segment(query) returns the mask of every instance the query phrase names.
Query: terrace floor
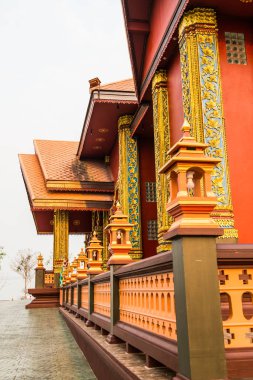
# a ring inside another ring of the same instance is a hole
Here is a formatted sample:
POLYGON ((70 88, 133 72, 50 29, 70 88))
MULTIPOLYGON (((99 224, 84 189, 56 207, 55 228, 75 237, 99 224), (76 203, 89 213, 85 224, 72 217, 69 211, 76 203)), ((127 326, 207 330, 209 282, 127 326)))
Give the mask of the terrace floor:
POLYGON ((25 309, 25 301, 0 301, 0 337, 1 342, 0 349, 0 379, 7 380, 17 380, 21 379, 28 380, 49 380, 53 379, 72 380, 92 380, 96 379, 94 374, 88 363, 59 312, 57 308, 43 309, 25 309))

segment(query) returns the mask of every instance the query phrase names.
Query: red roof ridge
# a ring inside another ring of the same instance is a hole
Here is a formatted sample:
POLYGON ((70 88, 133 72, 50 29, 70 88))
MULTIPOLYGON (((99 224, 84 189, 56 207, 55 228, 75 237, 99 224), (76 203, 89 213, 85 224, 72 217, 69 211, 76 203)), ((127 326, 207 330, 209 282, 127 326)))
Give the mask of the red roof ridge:
POLYGON ((129 92, 133 92, 135 93, 134 83, 133 78, 129 78, 127 79, 123 79, 123 80, 106 83, 99 86, 96 86, 90 89, 92 93, 94 90, 109 90, 129 92))
POLYGON ((129 81, 133 81, 133 78, 125 78, 127 79, 123 79, 118 81, 109 82, 101 85, 100 88, 104 86, 107 86, 112 84, 116 84, 129 81))
POLYGON ((33 139, 34 144, 36 142, 53 142, 62 143, 60 142, 65 143, 77 143, 80 141, 73 140, 69 141, 71 140, 60 140, 44 139, 33 139))

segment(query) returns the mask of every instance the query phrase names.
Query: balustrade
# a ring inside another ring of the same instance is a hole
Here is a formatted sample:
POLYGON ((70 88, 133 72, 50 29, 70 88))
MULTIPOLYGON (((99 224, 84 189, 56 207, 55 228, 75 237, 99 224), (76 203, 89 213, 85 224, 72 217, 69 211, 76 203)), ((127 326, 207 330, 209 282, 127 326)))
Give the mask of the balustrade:
POLYGON ((221 296, 221 306, 223 321, 225 345, 226 348, 232 348, 249 347, 253 348, 253 268, 244 269, 242 268, 230 268, 232 267, 219 270, 219 277, 221 296))
MULTIPOLYGON (((119 281, 119 294, 120 304, 119 309, 120 321, 132 325, 168 338, 177 341, 177 336, 175 306, 174 297, 174 281, 172 272, 162 273, 122 278, 119 281)), ((224 340, 225 348, 253 348, 253 268, 244 269, 242 266, 234 268, 230 266, 226 268, 223 266, 218 271, 218 276, 220 289, 221 307, 224 331, 224 340)), ((94 283, 94 312, 110 318, 110 303, 111 291, 110 282, 94 283)), ((89 304, 89 294, 88 283, 81 284, 81 308, 88 310, 89 304)), ((66 287, 65 291, 64 304, 71 304, 71 289, 66 287)), ((77 286, 73 288, 73 305, 78 306, 78 291, 77 286)))
POLYGON ((173 273, 166 273, 146 276, 126 278, 120 280, 119 284, 120 298, 120 321, 134 325, 157 334, 162 335, 171 339, 176 340, 176 320, 174 298, 173 273))
POLYGON ((60 306, 62 306, 64 301, 64 293, 63 289, 60 289, 59 297, 60 299, 59 300, 60 306))
POLYGON ((110 283, 108 282, 106 283, 100 283, 94 284, 94 312, 107 316, 110 316, 110 283))
POLYGON ((83 284, 81 288, 81 308, 86 309, 84 310, 88 310, 89 299, 88 290, 88 284, 86 283, 87 284, 83 284))
MULTIPOLYGON (((174 293, 174 286, 172 254, 167 252, 145 260, 122 266, 114 272, 112 277, 109 272, 94 276, 71 286, 67 285, 64 289, 63 305, 74 312, 81 315, 84 319, 96 327, 108 332, 113 324, 113 334, 120 339, 126 339, 129 333, 129 344, 141 350, 145 347, 150 347, 150 353, 147 353, 171 368, 176 371, 177 365, 175 359, 177 355, 177 335, 174 293), (119 312, 116 322, 112 322, 112 311, 110 307, 112 297, 119 297, 119 312), (112 291, 111 279, 117 278, 119 286, 115 295, 112 291), (161 360, 165 342, 170 354, 161 360)), ((253 335, 253 251, 251 247, 245 254, 245 248, 242 253, 231 251, 226 252, 227 248, 218 248, 218 277, 220 290, 221 312, 223 321, 224 339, 228 365, 228 370, 234 367, 233 360, 237 360, 235 354, 236 350, 245 356, 247 363, 252 361, 253 335)))
POLYGON ((73 292, 73 305, 77 306, 78 304, 78 291, 77 287, 78 286, 74 287, 73 292))

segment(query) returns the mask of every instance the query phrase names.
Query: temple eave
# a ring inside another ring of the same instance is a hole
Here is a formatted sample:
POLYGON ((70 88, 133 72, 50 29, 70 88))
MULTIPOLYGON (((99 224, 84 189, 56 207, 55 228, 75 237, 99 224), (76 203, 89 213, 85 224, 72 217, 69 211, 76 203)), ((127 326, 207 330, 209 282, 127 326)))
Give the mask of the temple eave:
POLYGON ((108 211, 112 205, 112 200, 101 202, 97 201, 83 201, 77 202, 71 201, 73 202, 65 201, 67 202, 61 201, 53 201, 49 202, 42 200, 38 201, 35 201, 32 206, 31 209, 32 211, 51 210, 61 209, 62 210, 72 210, 91 211, 98 210, 103 211, 108 211))
POLYGON ((114 184, 113 182, 109 182, 83 181, 77 182, 79 181, 58 181, 50 180, 46 182, 46 186, 47 190, 52 191, 72 191, 77 192, 81 190, 83 191, 102 192, 113 192, 114 190, 114 184))

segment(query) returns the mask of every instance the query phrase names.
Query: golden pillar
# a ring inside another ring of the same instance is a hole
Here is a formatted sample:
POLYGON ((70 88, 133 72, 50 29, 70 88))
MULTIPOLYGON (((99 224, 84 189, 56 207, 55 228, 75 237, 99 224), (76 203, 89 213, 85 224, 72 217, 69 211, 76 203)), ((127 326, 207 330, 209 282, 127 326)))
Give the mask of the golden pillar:
POLYGON ((64 210, 55 210, 54 213, 54 248, 53 261, 54 273, 60 273, 64 260, 68 260, 68 252, 69 220, 69 216, 68 211, 64 210))
POLYGON ((225 131, 221 86, 218 44, 217 26, 216 15, 213 9, 196 8, 184 14, 179 27, 179 40, 183 95, 183 102, 185 117, 192 127, 191 134, 195 137, 198 142, 204 142, 208 144, 207 155, 221 159, 221 161, 215 168, 212 175, 212 188, 217 197, 218 201, 217 206, 211 215, 219 225, 224 228, 224 235, 218 239, 234 242, 238 236, 238 232, 234 227, 233 211, 230 186, 225 131))
POLYGON ((131 137, 131 131, 130 127, 133 117, 130 115, 124 115, 119 118, 118 123, 119 145, 119 179, 118 177, 119 200, 124 214, 129 215, 129 222, 133 225, 133 229, 130 234, 132 246, 132 249, 130 253, 133 259, 142 259, 141 231, 140 208, 139 172, 138 147, 136 139, 131 137))
POLYGON ((165 70, 158 70, 154 76, 152 83, 153 121, 154 119, 154 137, 155 159, 157 198, 157 212, 158 234, 158 243, 157 252, 160 253, 171 249, 171 244, 163 239, 163 234, 168 231, 170 225, 168 213, 166 211, 166 206, 168 199, 168 189, 166 176, 163 174, 159 174, 159 170, 168 160, 168 155, 167 153, 170 147, 169 113, 167 82, 167 74, 165 70))

